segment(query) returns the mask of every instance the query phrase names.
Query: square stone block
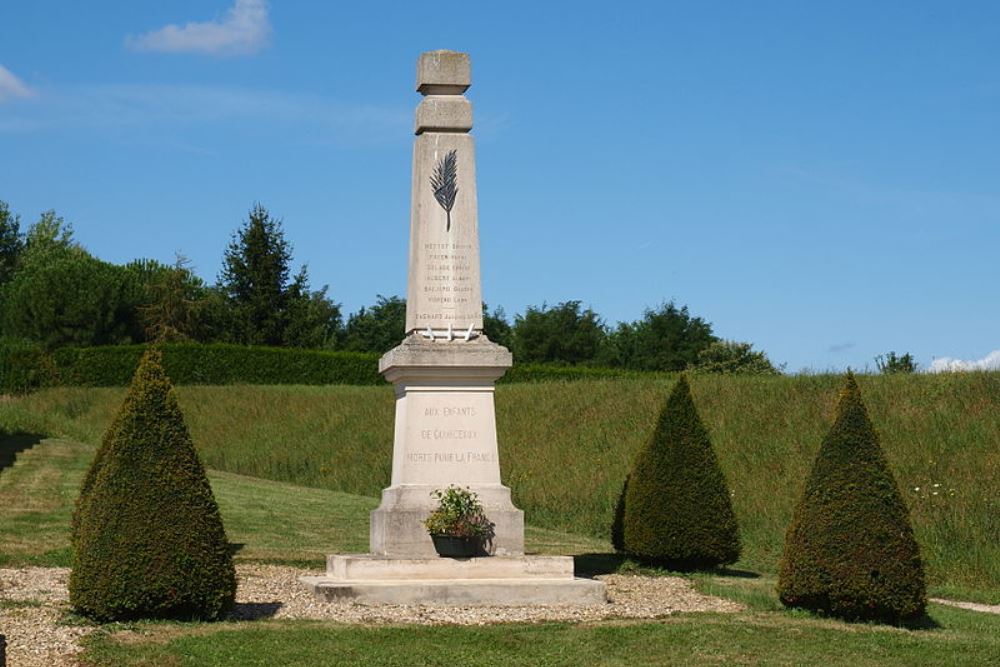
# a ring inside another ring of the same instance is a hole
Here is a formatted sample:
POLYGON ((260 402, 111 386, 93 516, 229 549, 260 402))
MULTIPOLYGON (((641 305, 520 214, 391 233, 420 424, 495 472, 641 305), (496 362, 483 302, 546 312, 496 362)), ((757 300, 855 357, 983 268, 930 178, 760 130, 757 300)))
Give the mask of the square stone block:
POLYGON ((465 92, 471 84, 471 63, 468 54, 446 50, 437 50, 421 54, 418 60, 417 71, 417 91, 423 94, 459 95, 465 92))

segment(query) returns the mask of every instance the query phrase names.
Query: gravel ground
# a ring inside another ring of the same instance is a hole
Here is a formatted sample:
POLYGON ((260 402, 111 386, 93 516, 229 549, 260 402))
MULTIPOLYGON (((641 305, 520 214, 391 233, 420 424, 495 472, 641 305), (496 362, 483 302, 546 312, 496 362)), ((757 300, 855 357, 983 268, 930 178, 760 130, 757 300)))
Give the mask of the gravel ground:
MULTIPOLYGON (((237 605, 232 614, 233 619, 319 619, 345 623, 376 624, 396 623, 481 625, 502 622, 589 621, 616 618, 656 618, 679 612, 700 611, 733 612, 743 608, 736 603, 700 594, 684 578, 611 575, 597 577, 607 584, 610 603, 590 606, 494 607, 366 606, 348 602, 328 603, 317 601, 298 581, 298 576, 320 573, 290 567, 267 565, 241 565, 237 567, 239 579, 237 605)), ((6 635, 8 667, 53 667, 75 664, 74 655, 81 652, 77 640, 91 631, 91 627, 63 625, 59 622, 68 608, 66 585, 69 574, 68 568, 0 569, 0 633, 6 635)))
POLYGON ((81 650, 76 640, 90 631, 90 627, 61 625, 60 621, 68 607, 67 583, 69 575, 69 568, 24 568, 20 569, 0 569, 0 633, 6 636, 8 667, 44 667, 76 664, 72 657, 81 650))
POLYGON ((930 601, 936 603, 968 610, 994 614, 1000 614, 1000 605, 992 605, 979 603, 959 601, 936 598, 931 598, 930 601))

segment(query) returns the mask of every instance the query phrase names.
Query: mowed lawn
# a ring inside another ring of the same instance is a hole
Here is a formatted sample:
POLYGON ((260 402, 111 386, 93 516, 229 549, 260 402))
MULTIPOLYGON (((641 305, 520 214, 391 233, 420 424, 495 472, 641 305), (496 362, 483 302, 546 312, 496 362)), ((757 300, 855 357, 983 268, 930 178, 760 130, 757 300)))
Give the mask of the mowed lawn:
MULTIPOLYGON (((781 609, 774 595, 774 578, 739 571, 731 575, 710 573, 691 576, 702 591, 742 601, 748 610, 734 614, 685 614, 647 622, 557 623, 462 627, 390 626, 368 627, 309 621, 273 621, 205 623, 148 622, 105 626, 86 639, 85 666, 337 665, 466 665, 471 666, 542 665, 989 665, 1000 661, 1000 617, 933 605, 928 618, 913 628, 845 623, 781 609)), ((220 505, 230 540, 237 545, 237 559, 320 567, 324 553, 367 550, 368 511, 377 503, 373 498, 212 471, 209 476, 220 505)), ((79 481, 95 448, 68 440, 5 436, 0 444, 6 451, 32 444, 18 453, 14 465, 0 471, 0 564, 7 565, 69 563, 68 522, 79 481)), ((608 545, 601 540, 554 531, 528 528, 528 550, 579 555, 607 553, 608 545)), ((602 560, 592 555, 580 562, 602 560)))

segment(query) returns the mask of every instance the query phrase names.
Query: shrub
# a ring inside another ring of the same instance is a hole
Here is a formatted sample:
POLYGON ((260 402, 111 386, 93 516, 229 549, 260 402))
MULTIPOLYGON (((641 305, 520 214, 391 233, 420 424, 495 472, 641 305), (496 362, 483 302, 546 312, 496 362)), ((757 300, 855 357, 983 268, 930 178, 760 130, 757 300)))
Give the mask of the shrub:
POLYGON ((625 552, 624 533, 625 502, 629 481, 629 477, 627 474, 618 497, 614 510, 611 528, 611 543, 616 552, 625 552))
POLYGON ((28 340, 8 337, 0 337, 0 394, 22 394, 41 388, 58 384, 58 372, 53 358, 37 343, 28 340))
POLYGON ((708 434, 696 410, 686 376, 681 376, 660 413, 657 426, 648 444, 640 453, 628 480, 624 512, 624 541, 625 551, 644 560, 662 564, 675 569, 692 569, 736 562, 740 553, 740 538, 727 484, 711 445, 708 434))
POLYGON ((926 605, 926 587, 922 563, 905 504, 885 458, 853 375, 849 373, 840 397, 835 422, 824 439, 786 535, 784 551, 780 566, 778 592, 783 605, 815 610, 850 619, 884 620, 893 622, 922 615, 926 605))
POLYGON ((148 618, 216 619, 233 604, 236 585, 235 572, 218 508, 178 406, 173 389, 162 368, 160 351, 151 350, 143 357, 124 402, 86 476, 73 523, 74 561, 69 585, 70 601, 77 611, 102 621, 148 618))

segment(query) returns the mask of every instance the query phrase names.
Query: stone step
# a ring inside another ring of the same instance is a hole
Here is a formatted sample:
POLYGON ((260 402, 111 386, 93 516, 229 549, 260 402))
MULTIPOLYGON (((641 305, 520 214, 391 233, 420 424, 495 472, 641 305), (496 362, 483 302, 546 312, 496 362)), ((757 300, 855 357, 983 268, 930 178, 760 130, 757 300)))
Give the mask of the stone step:
POLYGON ((328 555, 327 560, 327 577, 346 582, 357 581, 430 580, 529 579, 572 579, 574 574, 574 562, 571 556, 498 556, 458 559, 437 557, 404 559, 379 557, 368 554, 343 555, 328 555))
POLYGON ((442 606, 524 606, 547 605, 594 605, 608 602, 603 582, 583 578, 557 579, 517 579, 437 580, 354 581, 348 582, 327 577, 300 577, 301 581, 321 600, 328 602, 351 602, 373 605, 384 604, 442 606))

